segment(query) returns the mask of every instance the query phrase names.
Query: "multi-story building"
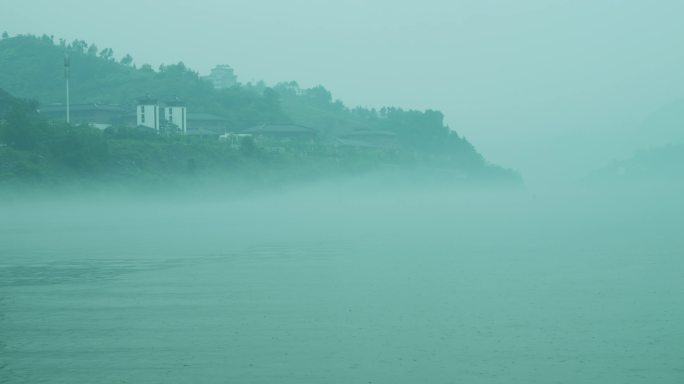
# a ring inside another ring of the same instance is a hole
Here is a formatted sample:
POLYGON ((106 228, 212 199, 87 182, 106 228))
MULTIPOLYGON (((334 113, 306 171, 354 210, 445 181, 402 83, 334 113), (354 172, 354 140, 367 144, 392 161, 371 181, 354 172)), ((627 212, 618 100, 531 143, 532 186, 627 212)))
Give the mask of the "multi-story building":
POLYGON ((150 98, 145 98, 138 100, 137 111, 137 120, 136 125, 150 128, 159 131, 161 126, 160 119, 160 107, 158 101, 150 98))
POLYGON ((164 115, 167 125, 176 129, 183 134, 187 134, 187 109, 185 103, 178 101, 174 101, 172 102, 167 102, 164 108, 164 115))
POLYGON ((231 66, 223 64, 225 65, 218 65, 212 69, 210 75, 203 77, 207 80, 211 82, 215 89, 226 89, 235 86, 237 83, 237 78, 231 66))

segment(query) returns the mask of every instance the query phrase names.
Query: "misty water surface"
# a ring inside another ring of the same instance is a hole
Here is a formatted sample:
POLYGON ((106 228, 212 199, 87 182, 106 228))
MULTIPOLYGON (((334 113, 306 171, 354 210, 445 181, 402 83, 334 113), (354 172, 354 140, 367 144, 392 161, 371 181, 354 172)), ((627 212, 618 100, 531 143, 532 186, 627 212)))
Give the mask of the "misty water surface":
POLYGON ((681 207, 676 194, 562 192, 553 194, 460 192, 447 188, 368 188, 361 185, 340 184, 242 198, 208 199, 202 193, 172 198, 81 198, 15 202, 3 206, 0 218, 0 382, 21 383, 185 383, 190 382, 223 383, 678 383, 684 381, 684 273, 681 207))

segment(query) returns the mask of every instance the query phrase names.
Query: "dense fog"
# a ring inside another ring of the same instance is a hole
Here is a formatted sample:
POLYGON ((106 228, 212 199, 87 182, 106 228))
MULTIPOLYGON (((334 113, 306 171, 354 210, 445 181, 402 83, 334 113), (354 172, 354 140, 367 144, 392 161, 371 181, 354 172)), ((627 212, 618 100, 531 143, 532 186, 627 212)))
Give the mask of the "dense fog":
POLYGON ((682 1, 507 0, 343 1, 324 0, 166 1, 1 0, 0 5, 0 384, 63 383, 445 384, 449 383, 684 384, 684 102, 682 1))
POLYGON ((377 176, 372 178, 347 179, 228 197, 206 190, 189 190, 182 196, 161 191, 136 196, 76 194, 72 196, 16 198, 1 206, 0 331, 3 364, 0 374, 11 382, 265 382, 450 382, 501 383, 538 381, 616 383, 676 383, 681 377, 683 303, 682 288, 682 219, 681 190, 610 187, 536 191, 520 189, 465 188, 447 183, 420 184, 377 176))

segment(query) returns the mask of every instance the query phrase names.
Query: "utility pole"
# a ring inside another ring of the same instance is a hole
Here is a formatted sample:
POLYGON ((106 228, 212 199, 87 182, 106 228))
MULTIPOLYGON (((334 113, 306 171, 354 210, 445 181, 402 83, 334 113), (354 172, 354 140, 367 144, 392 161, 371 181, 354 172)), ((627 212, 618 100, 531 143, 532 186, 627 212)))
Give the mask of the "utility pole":
POLYGON ((64 61, 65 80, 66 84, 66 121, 68 125, 70 122, 70 94, 69 90, 70 68, 70 59, 68 54, 65 54, 64 61))

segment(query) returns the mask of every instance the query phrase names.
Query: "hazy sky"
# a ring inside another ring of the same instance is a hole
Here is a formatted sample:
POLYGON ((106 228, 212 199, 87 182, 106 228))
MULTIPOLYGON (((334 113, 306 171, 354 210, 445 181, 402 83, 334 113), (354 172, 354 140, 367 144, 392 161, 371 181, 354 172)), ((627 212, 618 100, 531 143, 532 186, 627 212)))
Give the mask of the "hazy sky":
POLYGON ((219 62, 233 65, 241 81, 264 79, 268 83, 295 80, 304 86, 323 84, 347 104, 371 106, 393 105, 410 108, 443 110, 450 126, 469 138, 489 159, 530 173, 547 171, 555 167, 583 169, 621 153, 610 145, 655 110, 684 96, 684 0, 434 0, 412 1, 382 0, 324 0, 166 1, 2 0, 0 7, 0 28, 12 33, 45 33, 71 40, 77 37, 114 50, 117 57, 129 52, 137 63, 161 64, 182 61, 203 73, 219 62), (587 146, 584 154, 573 143, 587 146))

